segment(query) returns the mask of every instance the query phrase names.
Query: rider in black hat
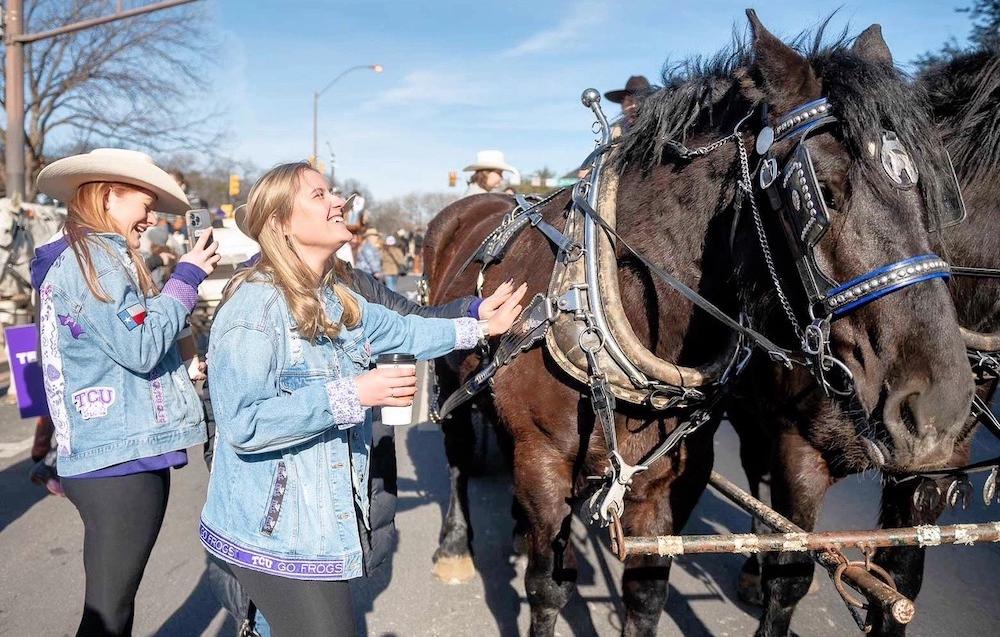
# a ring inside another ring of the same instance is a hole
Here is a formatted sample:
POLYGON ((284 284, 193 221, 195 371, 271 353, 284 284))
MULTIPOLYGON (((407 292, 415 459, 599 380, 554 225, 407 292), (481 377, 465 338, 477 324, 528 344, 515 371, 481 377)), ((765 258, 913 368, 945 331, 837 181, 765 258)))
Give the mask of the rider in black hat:
POLYGON ((621 105, 623 120, 623 128, 628 129, 636 120, 638 106, 644 98, 652 92, 652 87, 646 78, 640 75, 630 76, 623 89, 609 91, 603 96, 610 101, 621 105))

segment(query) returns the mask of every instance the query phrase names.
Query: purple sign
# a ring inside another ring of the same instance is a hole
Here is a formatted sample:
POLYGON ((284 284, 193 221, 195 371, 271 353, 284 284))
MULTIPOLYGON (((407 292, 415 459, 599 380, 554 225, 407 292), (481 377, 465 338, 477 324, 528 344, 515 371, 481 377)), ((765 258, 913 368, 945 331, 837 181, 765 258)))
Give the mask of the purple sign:
POLYGON ((21 418, 41 416, 49 414, 45 393, 43 378, 37 350, 38 344, 38 333, 35 324, 12 326, 4 328, 12 385, 16 391, 18 405, 21 418))

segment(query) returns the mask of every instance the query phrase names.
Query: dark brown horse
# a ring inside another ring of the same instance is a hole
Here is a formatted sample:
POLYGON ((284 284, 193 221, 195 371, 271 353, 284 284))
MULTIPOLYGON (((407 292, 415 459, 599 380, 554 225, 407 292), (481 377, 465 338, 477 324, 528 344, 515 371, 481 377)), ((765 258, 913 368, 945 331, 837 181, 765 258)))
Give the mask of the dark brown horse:
MULTIPOLYGON (((859 450, 844 450, 838 430, 851 427, 851 414, 813 389, 811 379, 801 374, 786 374, 758 359, 758 373, 747 374, 738 399, 730 405, 730 416, 740 435, 742 459, 754 492, 770 475, 770 496, 775 507, 802 527, 812 530, 828 487, 844 476, 871 467, 885 472, 879 523, 886 528, 934 523, 946 505, 944 496, 915 507, 914 489, 930 487, 919 479, 905 480, 906 470, 876 466, 859 450), (797 391, 800 399, 794 404, 770 402, 797 391), (771 383, 776 374, 782 382, 771 383)), ((982 51, 963 55, 924 72, 918 80, 919 89, 928 92, 933 115, 954 161, 969 213, 968 220, 931 236, 936 248, 952 265, 1000 269, 1000 250, 995 233, 1000 221, 998 178, 1000 168, 1000 57, 996 52, 982 51)), ((786 636, 793 609, 809 588, 814 568, 809 558, 790 554, 765 556, 761 576, 764 610, 758 635, 786 636)), ((1000 350, 1000 279, 956 277, 949 283, 960 325, 979 334, 970 337, 970 344, 1000 350)), ((880 549, 873 560, 892 574, 900 592, 914 600, 922 586, 925 548, 880 549)), ((957 432, 952 455, 934 458, 922 468, 937 466, 961 467, 968 463, 973 420, 969 419, 957 432)), ((882 615, 869 616, 875 635, 901 635, 906 627, 884 623, 882 615)), ((759 563, 751 559, 744 569, 743 585, 750 585, 759 563)), ((978 390, 988 405, 995 386, 988 383, 978 390)), ((938 492, 945 494, 953 479, 936 478, 938 492)))
MULTIPOLYGON (((637 122, 624 136, 614 159, 620 178, 617 201, 618 231, 633 247, 732 316, 748 311, 755 326, 792 349, 799 346, 781 311, 744 198, 737 198, 738 143, 751 152, 765 102, 770 123, 822 94, 838 105, 841 124, 810 139, 810 150, 833 214, 828 239, 816 246, 817 259, 839 280, 846 280, 897 259, 930 252, 926 221, 938 213, 933 184, 944 170, 942 145, 921 134, 929 122, 917 92, 871 50, 871 31, 853 48, 840 44, 806 58, 767 32, 751 12, 752 48, 738 47, 701 68, 693 65, 645 102, 637 122), (868 132, 892 128, 918 164, 927 186, 905 192, 888 186, 881 168, 868 150, 868 132), (750 113, 757 113, 746 135, 701 157, 680 156, 678 142, 693 148, 729 136, 750 113)), ((512 442, 515 497, 528 524, 528 565, 525 584, 531 609, 531 634, 552 635, 557 615, 573 590, 577 567, 568 534, 572 509, 587 489, 586 477, 605 473, 607 448, 582 387, 565 375, 542 348, 525 352, 497 374, 489 406, 512 442)), ((922 465, 941 450, 929 440, 946 441, 968 412, 973 386, 952 303, 941 280, 918 284, 849 315, 833 327, 832 352, 850 367, 870 435, 886 434, 879 409, 913 400, 912 429, 894 427, 898 465, 922 465)), ((618 275, 624 309, 640 341, 660 358, 693 368, 723 355, 731 335, 619 246, 618 275)), ((713 462, 711 426, 686 439, 677 451, 636 477, 627 495, 622 522, 626 535, 659 535, 679 532, 704 488, 713 462)), ((512 206, 510 197, 483 195, 448 206, 431 224, 424 249, 435 304, 473 291, 477 272, 460 267, 512 206)), ((626 635, 653 635, 667 596, 668 558, 632 556, 626 560, 623 584, 626 635)), ((487 290, 510 277, 527 280, 530 293, 546 293, 556 252, 542 235, 529 230, 515 240, 501 263, 486 271, 487 290)), ((654 448, 687 414, 677 410, 660 411, 619 402, 614 419, 622 455, 633 464, 654 448)), ((444 426, 455 491, 437 556, 439 560, 471 555, 462 449, 456 438, 468 424, 458 412, 444 426)), ((805 300, 794 289, 798 279, 786 253, 775 249, 775 268, 797 313, 806 314, 805 300)), ((474 356, 441 373, 442 394, 448 394, 478 364, 474 356)), ((570 199, 567 193, 544 206, 544 220, 561 228, 570 199)), ((772 246, 784 240, 776 211, 764 221, 772 246)), ((860 432, 837 432, 855 441, 860 432)))

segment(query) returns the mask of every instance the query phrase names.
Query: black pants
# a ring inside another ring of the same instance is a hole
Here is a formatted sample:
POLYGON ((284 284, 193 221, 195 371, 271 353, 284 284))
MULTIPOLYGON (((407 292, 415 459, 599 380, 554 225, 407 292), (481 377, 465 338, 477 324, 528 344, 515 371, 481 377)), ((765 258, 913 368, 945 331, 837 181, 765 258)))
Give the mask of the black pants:
POLYGON ((355 623, 350 589, 348 581, 317 581, 297 580, 264 573, 229 564, 211 557, 221 568, 232 572, 266 619, 273 637, 353 637, 355 633, 355 623))
POLYGON ((134 614, 134 601, 143 573, 163 520, 169 493, 170 476, 168 468, 157 471, 110 478, 63 478, 62 485, 67 497, 77 509, 84 523, 84 562, 86 587, 83 615, 77 636, 131 636, 134 614))

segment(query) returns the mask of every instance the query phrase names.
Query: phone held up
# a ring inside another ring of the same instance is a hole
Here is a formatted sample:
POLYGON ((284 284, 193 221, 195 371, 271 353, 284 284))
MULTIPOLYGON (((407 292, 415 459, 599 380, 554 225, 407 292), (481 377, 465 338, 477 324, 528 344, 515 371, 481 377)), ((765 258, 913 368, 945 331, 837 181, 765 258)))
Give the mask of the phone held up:
POLYGON ((208 209, 194 209, 186 212, 185 215, 189 247, 193 246, 201 235, 212 228, 211 215, 208 209))

